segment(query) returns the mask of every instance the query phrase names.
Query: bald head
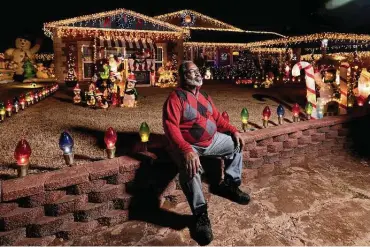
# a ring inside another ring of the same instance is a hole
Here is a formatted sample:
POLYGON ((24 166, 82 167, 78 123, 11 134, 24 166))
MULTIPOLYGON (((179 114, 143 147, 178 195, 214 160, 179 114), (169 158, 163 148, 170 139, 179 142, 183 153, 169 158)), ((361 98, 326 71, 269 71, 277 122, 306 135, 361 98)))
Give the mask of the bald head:
POLYGON ((181 86, 185 85, 192 86, 200 87, 202 85, 203 81, 203 80, 199 71, 198 67, 191 61, 183 61, 179 67, 179 71, 180 84, 181 86))

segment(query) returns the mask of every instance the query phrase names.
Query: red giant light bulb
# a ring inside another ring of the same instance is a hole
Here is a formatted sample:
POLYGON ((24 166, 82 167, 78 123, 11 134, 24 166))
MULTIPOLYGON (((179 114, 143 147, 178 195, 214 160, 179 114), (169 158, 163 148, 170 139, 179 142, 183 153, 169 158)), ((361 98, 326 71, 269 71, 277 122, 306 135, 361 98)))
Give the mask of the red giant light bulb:
POLYGON ((105 135, 104 140, 108 149, 114 148, 115 146, 115 144, 117 140, 117 135, 115 131, 112 127, 109 127, 105 133, 105 135))
POLYGON ((300 108, 298 104, 296 103, 295 103, 292 108, 292 112, 294 117, 298 117, 300 112, 300 108))
POLYGON ((222 114, 222 116, 228 123, 229 121, 229 116, 227 112, 225 110, 222 114))
POLYGON ((13 106, 11 102, 10 101, 9 99, 6 104, 6 111, 12 111, 13 106))
POLYGON ((264 118, 264 120, 268 120, 270 118, 271 114, 271 112, 268 106, 267 105, 264 109, 262 114, 264 118))
POLYGON ((27 165, 29 161, 29 158, 31 154, 31 150, 30 146, 26 140, 22 138, 18 143, 15 150, 14 154, 14 158, 15 158, 19 166, 27 165))

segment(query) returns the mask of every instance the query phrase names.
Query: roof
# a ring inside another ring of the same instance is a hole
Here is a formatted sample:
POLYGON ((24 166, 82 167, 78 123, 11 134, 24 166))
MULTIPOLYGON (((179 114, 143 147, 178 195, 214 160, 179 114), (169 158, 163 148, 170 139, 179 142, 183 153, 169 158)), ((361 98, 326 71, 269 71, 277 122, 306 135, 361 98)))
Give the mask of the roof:
POLYGON ((175 19, 178 19, 175 25, 186 27, 190 29, 205 29, 203 30, 211 29, 229 31, 238 31, 242 32, 243 30, 241 29, 211 17, 202 14, 193 10, 189 10, 185 9, 186 10, 182 10, 161 15, 153 17, 155 18, 164 21, 168 22, 175 19), (191 21, 188 25, 185 23, 181 23, 181 19, 187 16, 191 17, 191 21), (193 21, 198 19, 201 19, 203 23, 200 25, 197 23, 193 21))
MULTIPOLYGON (((52 29, 65 30, 72 30, 72 32, 87 35, 98 30, 105 32, 105 33, 113 31, 116 33, 133 32, 158 32, 167 33, 165 32, 174 33, 172 32, 181 33, 189 33, 189 32, 180 27, 171 24, 136 12, 122 8, 116 10, 81 16, 53 22, 44 23, 44 31, 47 36, 53 36, 52 29)), ((58 34, 64 35, 64 31, 60 31, 58 34)))
POLYGON ((249 47, 272 47, 276 48, 287 47, 312 48, 321 48, 321 43, 325 38, 328 42, 328 47, 339 46, 356 46, 355 48, 366 46, 370 45, 370 35, 364 34, 335 33, 315 33, 317 34, 312 34, 300 36, 294 36, 276 39, 270 40, 252 42, 247 45, 249 47))
MULTIPOLYGON (((180 26, 185 29, 190 29, 192 34, 196 32, 194 31, 214 31, 216 34, 211 34, 211 32, 206 33, 209 34, 216 36, 229 35, 225 32, 238 33, 262 34, 261 37, 265 34, 269 35, 262 38, 262 40, 270 39, 278 37, 285 37, 285 36, 275 32, 255 31, 247 31, 229 24, 216 19, 206 15, 200 13, 193 10, 188 10, 187 9, 169 13, 163 15, 155 16, 154 18, 164 21, 168 22, 174 25, 180 26), (185 20, 186 17, 191 17, 187 23, 185 20), (224 32, 226 33, 220 33, 224 32)), ((224 42, 221 38, 219 42, 224 42)), ((246 42, 246 40, 241 40, 241 42, 246 42)), ((234 35, 231 33, 230 37, 234 35)))

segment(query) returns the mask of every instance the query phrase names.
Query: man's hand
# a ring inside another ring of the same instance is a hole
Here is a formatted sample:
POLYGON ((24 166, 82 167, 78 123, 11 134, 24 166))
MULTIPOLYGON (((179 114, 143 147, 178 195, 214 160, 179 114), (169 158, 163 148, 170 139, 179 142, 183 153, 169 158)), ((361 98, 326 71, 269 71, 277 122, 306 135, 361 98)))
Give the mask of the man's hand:
POLYGON ((198 173, 200 166, 200 162, 198 154, 197 154, 194 152, 190 152, 185 155, 185 163, 188 174, 190 178, 192 178, 198 173))
POLYGON ((233 139, 236 145, 239 146, 240 150, 240 152, 242 152, 244 147, 244 140, 239 132, 235 132, 232 137, 233 137, 233 139))

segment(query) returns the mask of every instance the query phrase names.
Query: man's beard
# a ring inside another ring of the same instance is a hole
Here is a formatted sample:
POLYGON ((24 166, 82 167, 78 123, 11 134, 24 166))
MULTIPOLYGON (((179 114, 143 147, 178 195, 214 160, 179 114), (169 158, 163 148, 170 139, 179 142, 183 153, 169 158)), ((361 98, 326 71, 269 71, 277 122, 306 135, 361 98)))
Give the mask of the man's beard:
POLYGON ((201 77, 197 77, 194 79, 186 78, 186 80, 185 81, 188 86, 193 86, 198 87, 202 86, 203 82, 203 79, 201 77))

